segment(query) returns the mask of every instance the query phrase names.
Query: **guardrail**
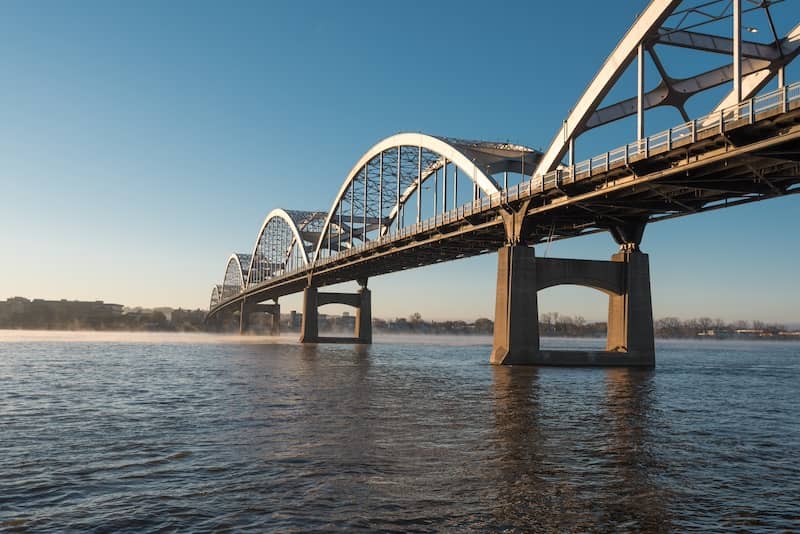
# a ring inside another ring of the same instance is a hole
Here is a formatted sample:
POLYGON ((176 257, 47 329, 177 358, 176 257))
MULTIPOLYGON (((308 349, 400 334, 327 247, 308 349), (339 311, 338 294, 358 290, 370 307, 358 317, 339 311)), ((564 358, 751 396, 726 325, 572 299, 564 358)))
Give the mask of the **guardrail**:
MULTIPOLYGON (((564 184, 575 183, 577 176, 609 171, 611 167, 646 158, 659 153, 666 152, 679 145, 694 142, 711 134, 723 133, 730 128, 751 124, 770 115, 787 112, 791 104, 800 100, 800 81, 754 97, 735 105, 706 115, 625 145, 567 167, 554 170, 495 193, 487 197, 474 200, 448 211, 406 227, 401 228, 389 235, 385 235, 334 255, 316 260, 314 267, 324 266, 413 235, 428 231, 517 200, 544 193, 546 189, 559 188, 564 184)), ((273 283, 305 271, 309 268, 304 266, 284 272, 269 279, 273 283)), ((236 295, 219 302, 218 306, 237 297, 236 295)))

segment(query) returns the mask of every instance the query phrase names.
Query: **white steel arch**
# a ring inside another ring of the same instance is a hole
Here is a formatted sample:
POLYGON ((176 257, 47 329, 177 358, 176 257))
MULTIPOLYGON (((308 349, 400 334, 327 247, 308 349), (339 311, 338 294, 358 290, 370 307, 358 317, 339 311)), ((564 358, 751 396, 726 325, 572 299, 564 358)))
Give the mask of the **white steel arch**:
POLYGON ((279 208, 271 211, 266 217, 261 226, 252 251, 246 282, 247 287, 260 283, 267 279, 292 269, 307 266, 320 233, 320 228, 326 216, 326 212, 289 210, 279 208))
POLYGON ((633 115, 638 115, 637 133, 640 140, 644 134, 644 110, 664 105, 676 108, 686 120, 690 119, 683 105, 691 96, 733 81, 734 88, 714 109, 719 110, 756 95, 768 82, 777 76, 782 81, 784 67, 794 60, 800 52, 800 24, 781 38, 776 31, 772 11, 784 1, 716 0, 652 0, 608 57, 566 118, 539 162, 534 174, 542 175, 558 167, 565 155, 569 154, 569 163, 575 163, 572 148, 577 137, 588 130, 633 115), (731 63, 685 78, 674 78, 670 76, 655 46, 683 48, 713 54, 728 54, 732 59, 731 63), (628 68, 638 63, 637 83, 634 92, 636 96, 601 107, 605 98, 628 68), (756 42, 742 39, 742 17, 754 15, 762 11, 767 22, 764 33, 773 42, 756 42), (660 84, 646 93, 644 89, 644 69, 645 55, 649 56, 660 77, 660 84), (705 27, 720 29, 721 25, 728 29, 728 35, 714 35, 697 32, 705 27))
POLYGON ((212 309, 218 305, 221 301, 221 297, 222 285, 215 285, 212 289, 210 301, 209 309, 212 309))
MULTIPOLYGON (((313 260, 319 258, 322 249, 334 252, 355 246, 354 239, 366 242, 368 233, 375 232, 382 236, 397 218, 406 202, 423 186, 428 179, 442 172, 442 183, 446 190, 449 168, 455 185, 458 176, 469 179, 474 185, 474 195, 491 195, 501 190, 492 175, 499 172, 510 171, 531 176, 541 153, 527 147, 505 143, 461 140, 418 133, 400 133, 382 140, 368 150, 351 169, 337 194, 327 215, 314 251, 313 260), (349 214, 342 217, 342 205, 348 208, 349 214), (337 237, 334 243, 330 238, 334 231, 337 237)), ((442 193, 442 210, 446 210, 448 194, 442 193)))
POLYGON ((223 280, 221 295, 221 302, 241 293, 245 286, 247 278, 247 266, 249 266, 251 258, 249 254, 234 253, 230 255, 226 265, 225 274, 223 280))
MULTIPOLYGON (((743 76, 741 84, 741 99, 745 100, 753 97, 771 81, 776 77, 782 77, 783 68, 793 61, 800 53, 800 24, 797 24, 780 42, 776 57, 772 57, 768 62, 762 61, 756 64, 750 69, 743 69, 743 76)), ((713 110, 718 111, 737 104, 735 91, 731 91, 713 110)), ((781 85, 784 80, 780 79, 781 85)))

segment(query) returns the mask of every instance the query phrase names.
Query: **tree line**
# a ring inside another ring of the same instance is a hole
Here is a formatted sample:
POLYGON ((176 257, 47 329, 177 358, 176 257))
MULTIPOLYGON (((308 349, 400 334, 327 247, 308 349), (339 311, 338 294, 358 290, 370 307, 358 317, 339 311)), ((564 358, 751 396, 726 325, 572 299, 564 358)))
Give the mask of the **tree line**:
MULTIPOLYGON (((791 334, 783 324, 741 320, 729 322, 716 318, 705 317, 685 319, 674 317, 667 317, 654 320, 654 332, 657 338, 692 338, 700 336, 733 337, 764 337, 791 334)), ((374 319, 374 326, 377 331, 443 334, 493 334, 493 320, 486 318, 479 318, 473 322, 457 321, 428 321, 423 319, 420 313, 415 313, 407 318, 398 318, 387 321, 379 319, 374 319)), ((560 337, 603 337, 607 335, 607 322, 588 321, 581 315, 566 315, 556 312, 542 313, 538 322, 540 335, 560 337)))

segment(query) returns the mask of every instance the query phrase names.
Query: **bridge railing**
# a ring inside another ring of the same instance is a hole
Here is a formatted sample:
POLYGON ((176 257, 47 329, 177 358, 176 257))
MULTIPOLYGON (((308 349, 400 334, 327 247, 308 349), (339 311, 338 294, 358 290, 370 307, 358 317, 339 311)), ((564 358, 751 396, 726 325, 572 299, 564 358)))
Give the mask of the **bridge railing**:
MULTIPOLYGON (((608 172, 611 168, 649 157, 718 133, 724 133, 726 129, 752 123, 766 116, 786 112, 795 104, 800 105, 800 81, 749 99, 739 104, 706 115, 625 145, 567 167, 562 167, 543 175, 539 175, 486 197, 474 200, 425 220, 396 230, 391 234, 385 235, 325 258, 318 259, 314 265, 322 266, 363 253, 371 249, 452 223, 508 203, 543 193, 549 189, 560 189, 561 185, 573 183, 580 177, 590 177, 595 173, 608 172)), ((272 283, 292 276, 307 269, 303 266, 288 270, 268 280, 272 283)), ((221 304, 236 297, 220 300, 221 304)))

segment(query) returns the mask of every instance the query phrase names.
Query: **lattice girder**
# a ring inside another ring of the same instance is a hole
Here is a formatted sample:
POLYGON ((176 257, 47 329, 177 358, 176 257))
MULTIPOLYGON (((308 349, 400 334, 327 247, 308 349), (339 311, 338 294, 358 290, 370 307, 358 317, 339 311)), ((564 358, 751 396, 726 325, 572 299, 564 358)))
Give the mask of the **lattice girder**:
POLYGON ((782 69, 800 55, 800 25, 796 25, 784 36, 777 35, 771 11, 785 0, 652 0, 612 52, 571 111, 538 164, 535 174, 542 175, 556 168, 581 134, 589 130, 629 116, 641 114, 637 127, 641 136, 644 111, 659 106, 671 106, 678 110, 684 119, 689 120, 685 107, 686 101, 693 96, 732 81, 738 81, 739 91, 732 90, 711 112, 735 105, 737 98, 746 99, 756 95, 774 76, 782 76, 782 69), (682 78, 672 77, 656 50, 656 46, 680 47, 710 54, 725 54, 732 57, 731 63, 682 78), (603 101, 629 66, 644 61, 644 53, 650 56, 661 80, 653 90, 642 91, 643 77, 641 66, 637 84, 642 97, 636 96, 606 105, 603 101), (741 16, 756 11, 764 11, 773 42, 762 43, 741 39, 741 16), (730 35, 703 34, 697 29, 726 26, 730 35), (737 79, 733 58, 737 37, 740 44, 739 74, 737 79), (739 26, 734 30, 734 11, 737 4, 742 6, 738 16, 739 26))
MULTIPOLYGON (((410 199, 416 196, 418 204, 422 202, 421 193, 430 179, 434 182, 431 194, 434 213, 444 212, 456 205, 458 178, 472 182, 473 196, 496 194, 501 189, 492 175, 503 172, 511 172, 530 176, 538 161, 539 153, 527 147, 505 143, 462 140, 418 134, 396 134, 381 141, 364 154, 349 173, 335 199, 317 243, 314 258, 319 258, 321 251, 331 254, 357 246, 388 232, 393 225, 395 229, 404 225, 404 210, 410 199), (453 184, 453 189, 449 194, 447 190, 449 179, 453 184)), ((419 204, 416 209, 418 218, 421 210, 419 204)))
POLYGON ((210 300, 210 304, 209 309, 213 309, 215 307, 221 302, 222 296, 222 285, 216 284, 212 289, 210 300))
POLYGON ((263 222, 254 246, 246 286, 252 286, 295 269, 307 266, 327 213, 319 211, 305 211, 276 209, 269 213, 263 222))
POLYGON ((225 274, 223 279, 221 300, 226 300, 239 294, 244 289, 247 278, 247 269, 250 263, 251 257, 249 254, 235 253, 230 256, 226 264, 225 274))

